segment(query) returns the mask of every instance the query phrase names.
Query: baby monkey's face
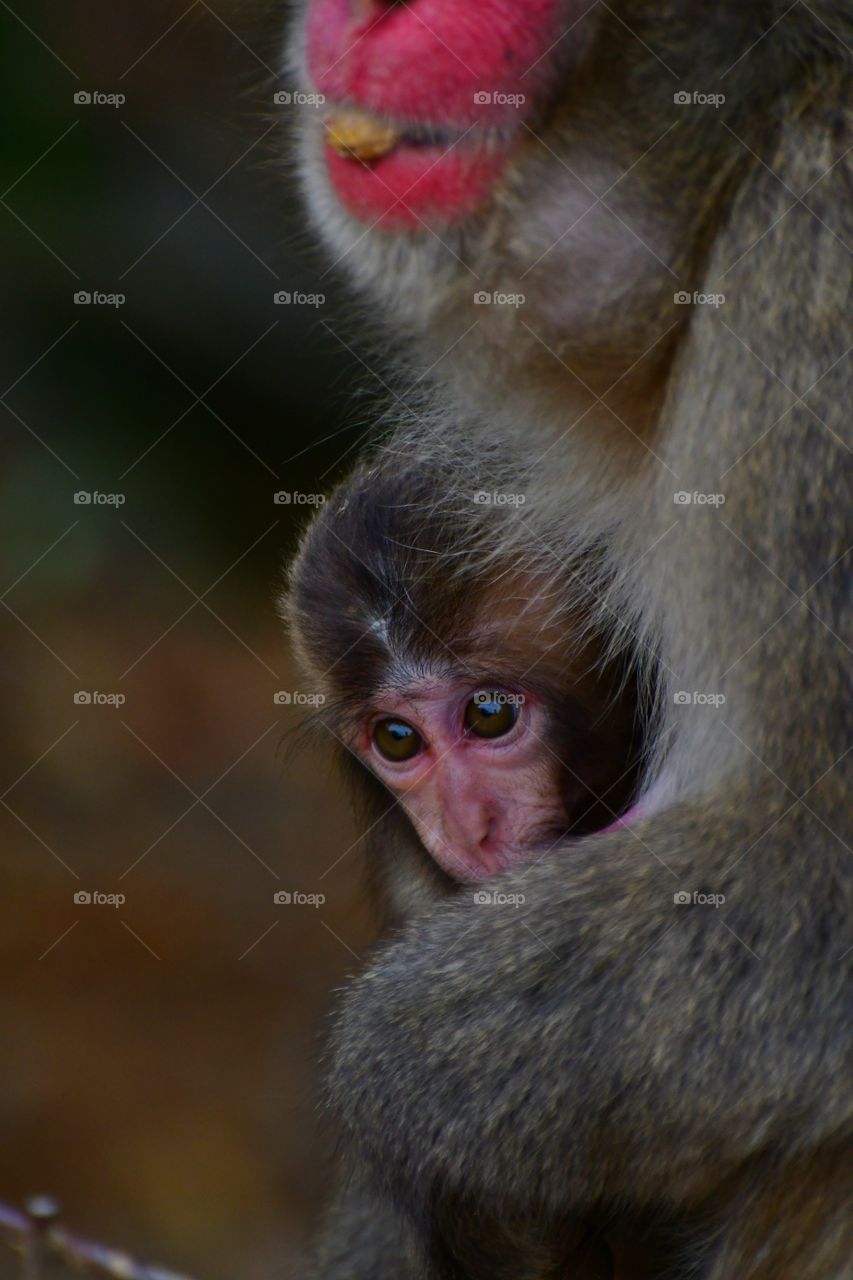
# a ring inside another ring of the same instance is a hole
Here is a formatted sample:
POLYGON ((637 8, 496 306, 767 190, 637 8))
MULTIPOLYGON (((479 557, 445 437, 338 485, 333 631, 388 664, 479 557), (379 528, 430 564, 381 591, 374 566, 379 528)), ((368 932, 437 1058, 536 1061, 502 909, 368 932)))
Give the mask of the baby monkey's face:
POLYGON ((403 691, 379 692, 350 746, 394 795, 398 796, 427 851, 447 874, 462 882, 476 882, 527 861, 548 848, 568 826, 563 794, 564 768, 551 747, 547 712, 538 698, 522 690, 425 680, 403 691))

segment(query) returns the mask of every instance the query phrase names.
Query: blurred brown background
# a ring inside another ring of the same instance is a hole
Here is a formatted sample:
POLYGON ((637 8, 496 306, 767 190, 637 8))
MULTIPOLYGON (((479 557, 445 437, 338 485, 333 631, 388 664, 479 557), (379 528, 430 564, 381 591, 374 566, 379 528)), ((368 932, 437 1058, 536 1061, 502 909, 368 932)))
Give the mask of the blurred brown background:
MULTIPOLYGON (((274 105, 283 17, 278 10, 227 0, 98 0, 17 4, 0 5, 0 52, 5 101, 0 206, 3 338, 0 347, 0 688, 0 853, 3 875, 0 1076, 0 1199, 15 1202, 38 1190, 60 1197, 68 1225, 204 1279, 296 1276, 295 1258, 316 1209, 327 1154, 316 1112, 318 1055, 332 991, 357 964, 372 934, 361 896, 353 829, 327 751, 296 740, 303 709, 275 702, 275 692, 300 690, 273 607, 282 567, 310 507, 274 503, 276 492, 318 493, 340 474, 382 389, 360 363, 339 284, 311 249, 285 153, 289 109, 274 105), (323 906, 276 905, 275 891, 325 894, 323 906), (276 291, 325 294, 322 306, 275 305, 276 291), (122 305, 75 302, 75 293, 124 294, 122 305), (74 901, 77 893, 125 895, 121 905, 74 901), (124 104, 75 100, 75 95, 124 94, 124 104), (75 504, 79 492, 118 499, 75 504)), ((10 1255, 0 1251, 0 1276, 18 1274, 10 1255)))

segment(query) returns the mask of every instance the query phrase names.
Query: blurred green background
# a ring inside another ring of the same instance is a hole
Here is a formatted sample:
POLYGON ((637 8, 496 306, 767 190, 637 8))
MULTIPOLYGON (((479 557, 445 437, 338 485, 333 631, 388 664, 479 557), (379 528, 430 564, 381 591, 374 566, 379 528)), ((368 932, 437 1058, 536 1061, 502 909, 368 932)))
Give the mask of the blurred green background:
MULTIPOLYGON (((5 100, 0 195, 3 339, 0 348, 0 699, 0 853, 3 870, 0 1077, 0 1198, 16 1203, 37 1190, 60 1197, 68 1225, 205 1279, 292 1276, 321 1193, 327 1149, 316 1114, 318 1057, 331 990, 356 966, 370 938, 347 807, 325 749, 294 743, 302 709, 275 701, 275 692, 300 690, 273 606, 284 562, 311 507, 274 502, 275 493, 316 493, 329 487, 364 434, 382 387, 365 367, 340 283, 312 248, 287 155, 288 108, 275 106, 283 20, 278 8, 220 0, 0 3, 0 52, 5 100), (322 907, 275 904, 275 891, 325 894, 322 907), (326 295, 322 306, 275 304, 276 292, 326 295), (125 895, 121 905, 74 901, 77 893, 125 895), (78 293, 125 296, 120 305, 74 301, 78 293), (110 495, 80 504, 74 494, 110 495), (125 95, 118 106, 95 95, 125 95)), ((0 1275, 17 1274, 11 1255, 1 1252, 0 1275)))

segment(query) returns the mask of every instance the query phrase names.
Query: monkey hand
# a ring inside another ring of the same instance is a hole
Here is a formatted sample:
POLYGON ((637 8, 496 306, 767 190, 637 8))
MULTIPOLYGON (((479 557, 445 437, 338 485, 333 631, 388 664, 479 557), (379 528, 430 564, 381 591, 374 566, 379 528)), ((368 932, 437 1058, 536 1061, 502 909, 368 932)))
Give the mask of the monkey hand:
MULTIPOLYGON (((630 904, 624 881, 619 891, 606 871, 611 836, 573 848, 569 867, 564 850, 539 866, 492 881, 489 889, 466 888, 458 898, 427 919, 413 922, 349 991, 337 1029, 331 1091, 347 1132, 388 1190, 404 1190, 406 1202, 433 1194, 438 1187, 466 1197, 482 1191, 483 1172, 516 1203, 541 1202, 553 1184, 564 1209, 568 1167, 580 1195, 591 1196, 609 1180, 595 1153, 620 1149, 614 1139, 605 1142, 605 1129, 618 1131, 638 1083, 626 1074, 626 1057, 620 1055, 617 1078, 610 1044, 623 1041, 640 1015, 625 998, 637 959, 677 915, 630 904)), ((646 898, 674 903, 668 876, 655 865, 644 868, 646 898)))
MULTIPOLYGON (((438 1202, 502 1203, 515 1213, 555 1214, 586 1211, 606 1190, 610 1198, 640 1187, 650 1203, 703 1197, 702 1170, 723 1177, 758 1143, 769 1062, 761 1045, 761 1021, 778 1026, 786 997, 801 1029, 807 997, 761 990, 764 969, 750 950, 750 905, 725 923, 712 907, 684 906, 674 889, 690 874, 687 827, 676 819, 653 832, 627 831, 602 834, 556 851, 536 866, 507 875, 481 889, 468 888, 434 914, 411 923, 349 990, 337 1026, 330 1094, 356 1151, 382 1187, 417 1215, 434 1220, 438 1202), (756 1051, 741 1052, 745 1036, 756 1051)), ((781 1078, 793 1112, 814 1089, 807 1083, 808 1057, 793 1050, 781 1078)), ((778 948, 796 946, 797 926, 779 922, 778 948)), ((736 871, 726 888, 737 897, 736 871)))

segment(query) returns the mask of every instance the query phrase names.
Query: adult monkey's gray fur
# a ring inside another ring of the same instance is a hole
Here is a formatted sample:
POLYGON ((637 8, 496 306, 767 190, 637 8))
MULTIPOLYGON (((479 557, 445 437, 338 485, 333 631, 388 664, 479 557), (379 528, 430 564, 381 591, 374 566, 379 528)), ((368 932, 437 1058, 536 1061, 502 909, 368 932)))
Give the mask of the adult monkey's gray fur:
POLYGON ((572 1253, 576 1223, 627 1240, 656 1223, 667 1241, 669 1274, 716 1280, 851 1280, 850 877, 850 715, 850 323, 853 228, 850 85, 853 14, 847 0, 687 2, 595 4, 562 98, 523 144, 487 215, 441 235, 370 232, 344 213, 327 187, 315 120, 306 128, 302 170, 315 224, 369 301, 413 340, 418 370, 438 361, 427 424, 404 426, 406 456, 460 452, 459 507, 474 485, 464 461, 504 438, 545 455, 525 481, 523 553, 543 564, 605 546, 611 572, 601 610, 623 622, 631 644, 654 653, 664 685, 663 712, 643 800, 644 816, 623 830, 593 836, 505 878, 501 888, 526 896, 521 910, 483 910, 465 893, 409 921, 347 992, 334 1034, 331 1094, 356 1173, 332 1211, 316 1267, 321 1280, 537 1280, 599 1276, 599 1260, 572 1253), (524 293, 523 308, 472 306, 478 288, 524 293), (674 107, 674 90, 725 93, 720 107, 674 107), (677 290, 726 296, 723 306, 674 306, 677 290), (724 506, 674 503, 677 492, 724 495, 724 506), (674 903, 676 892, 724 895, 723 906, 674 903), (725 695, 715 708, 694 695, 725 695))

